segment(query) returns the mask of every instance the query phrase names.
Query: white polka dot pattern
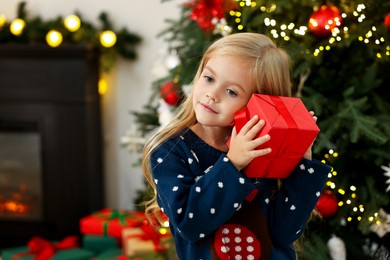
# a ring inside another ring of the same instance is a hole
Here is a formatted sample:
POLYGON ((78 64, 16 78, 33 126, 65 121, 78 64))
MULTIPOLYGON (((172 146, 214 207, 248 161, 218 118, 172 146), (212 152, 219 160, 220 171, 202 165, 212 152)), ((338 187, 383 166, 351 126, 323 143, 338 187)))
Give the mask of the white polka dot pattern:
POLYGON ((261 246, 255 235, 247 228, 243 226, 235 224, 226 224, 217 230, 215 237, 214 246, 216 253, 220 259, 260 259, 261 253, 261 246))

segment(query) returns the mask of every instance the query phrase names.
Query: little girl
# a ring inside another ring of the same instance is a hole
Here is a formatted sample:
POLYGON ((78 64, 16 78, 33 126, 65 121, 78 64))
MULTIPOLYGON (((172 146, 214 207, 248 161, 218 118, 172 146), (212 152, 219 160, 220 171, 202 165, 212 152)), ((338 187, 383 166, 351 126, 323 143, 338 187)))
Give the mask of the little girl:
MULTIPOLYGON (((253 93, 284 96, 291 96, 290 63, 288 55, 264 35, 253 33, 238 33, 227 36, 216 41, 206 50, 194 79, 192 92, 182 104, 174 120, 166 127, 150 139, 144 147, 143 168, 146 179, 156 192, 153 200, 149 202, 146 212, 150 216, 158 216, 162 212, 168 217, 179 259, 187 260, 228 259, 297 259, 292 245, 302 234, 322 191, 330 167, 312 159, 310 147, 296 168, 289 177, 280 181, 276 179, 250 179, 241 172, 254 158, 273 152, 270 148, 255 149, 266 142, 273 136, 266 135, 255 138, 266 122, 255 115, 238 133, 232 125, 235 113, 246 105, 253 93), (230 136, 230 148, 225 144, 230 136)), ((314 112, 310 112, 315 120, 314 112)))

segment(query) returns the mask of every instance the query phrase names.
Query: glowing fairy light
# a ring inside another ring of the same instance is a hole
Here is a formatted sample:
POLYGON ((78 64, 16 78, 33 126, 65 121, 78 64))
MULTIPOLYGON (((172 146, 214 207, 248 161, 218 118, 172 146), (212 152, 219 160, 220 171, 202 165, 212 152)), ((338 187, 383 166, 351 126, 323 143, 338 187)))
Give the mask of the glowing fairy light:
POLYGON ((0 15, 0 29, 2 29, 6 23, 7 19, 6 21, 6 16, 4 15, 0 15))
POLYGON ((306 33, 308 28, 305 26, 300 26, 299 28, 294 30, 294 33, 298 35, 304 36, 306 33))
POLYGON ((104 78, 100 78, 98 82, 98 93, 101 95, 103 95, 107 93, 108 89, 108 84, 106 79, 104 78))
POLYGON ((18 18, 14 20, 13 20, 10 26, 10 30, 13 35, 18 36, 22 34, 23 30, 25 27, 25 21, 19 18, 18 18))
POLYGON ((345 191, 342 189, 338 189, 338 191, 341 195, 345 195, 345 191))
POLYGON ((63 37, 61 33, 55 30, 51 30, 47 33, 46 37, 46 41, 49 46, 53 47, 57 47, 62 43, 63 39, 63 37))
POLYGON ((245 5, 249 7, 250 6, 252 6, 252 1, 250 0, 246 0, 245 3, 245 5))
POLYGON ((105 31, 103 31, 100 35, 100 41, 101 45, 107 48, 114 46, 117 40, 117 36, 116 35, 113 31, 107 30, 105 31))
POLYGON ((364 4, 359 4, 357 7, 357 11, 360 12, 361 12, 366 8, 364 4))
POLYGON ((168 231, 165 227, 161 227, 160 229, 159 227, 159 233, 163 235, 167 234, 168 232, 168 231))
POLYGON ((79 17, 75 15, 70 15, 65 18, 64 23, 65 27, 71 32, 75 32, 76 31, 80 28, 81 22, 79 17))

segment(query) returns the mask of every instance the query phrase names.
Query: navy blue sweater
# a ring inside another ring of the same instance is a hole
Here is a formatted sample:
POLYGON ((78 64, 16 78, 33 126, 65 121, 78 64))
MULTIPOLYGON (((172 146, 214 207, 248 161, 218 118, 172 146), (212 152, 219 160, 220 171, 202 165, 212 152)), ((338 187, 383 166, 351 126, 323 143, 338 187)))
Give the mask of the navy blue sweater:
POLYGON ((323 189, 330 167, 318 161, 302 159, 296 168, 289 177, 283 180, 282 188, 277 190, 277 179, 262 179, 256 184, 235 168, 223 152, 208 145, 188 128, 180 134, 166 141, 155 150, 151 157, 152 174, 157 188, 157 202, 170 221, 170 228, 175 240, 177 253, 180 259, 187 260, 204 260, 211 259, 209 237, 234 214, 252 191, 258 189, 255 199, 268 221, 268 231, 272 243, 271 254, 271 259, 296 259, 292 244, 301 235, 323 189))

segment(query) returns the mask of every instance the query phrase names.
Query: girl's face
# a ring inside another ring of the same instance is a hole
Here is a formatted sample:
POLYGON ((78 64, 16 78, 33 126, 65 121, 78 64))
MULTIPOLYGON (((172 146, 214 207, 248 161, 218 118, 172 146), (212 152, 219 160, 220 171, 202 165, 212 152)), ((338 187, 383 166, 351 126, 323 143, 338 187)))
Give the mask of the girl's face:
POLYGON ((194 86, 193 93, 193 104, 197 120, 201 125, 223 127, 229 126, 234 119, 234 114, 248 103, 251 96, 255 91, 254 87, 250 84, 249 65, 241 58, 233 56, 226 56, 222 57, 218 56, 210 59, 205 65, 200 77, 194 86))

